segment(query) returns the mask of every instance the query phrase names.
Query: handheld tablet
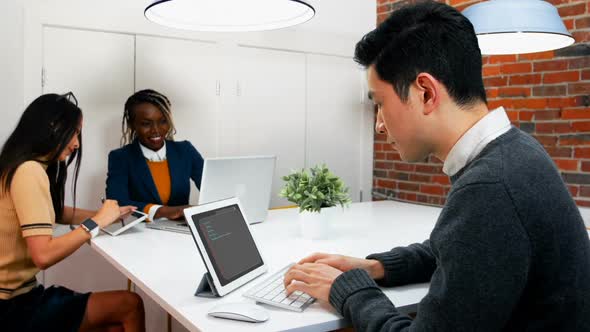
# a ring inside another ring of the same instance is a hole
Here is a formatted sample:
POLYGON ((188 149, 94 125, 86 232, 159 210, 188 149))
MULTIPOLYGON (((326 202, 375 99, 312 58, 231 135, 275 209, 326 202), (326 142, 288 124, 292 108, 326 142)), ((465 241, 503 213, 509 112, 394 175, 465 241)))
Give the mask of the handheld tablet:
POLYGON ((116 236, 136 225, 147 218, 147 214, 139 211, 134 211, 123 219, 116 221, 110 225, 101 229, 106 233, 112 236, 116 236))
POLYGON ((251 232, 248 221, 245 217, 239 199, 235 197, 185 209, 184 214, 199 252, 208 272, 207 280, 215 296, 222 296, 227 294, 266 272, 267 268, 251 232))

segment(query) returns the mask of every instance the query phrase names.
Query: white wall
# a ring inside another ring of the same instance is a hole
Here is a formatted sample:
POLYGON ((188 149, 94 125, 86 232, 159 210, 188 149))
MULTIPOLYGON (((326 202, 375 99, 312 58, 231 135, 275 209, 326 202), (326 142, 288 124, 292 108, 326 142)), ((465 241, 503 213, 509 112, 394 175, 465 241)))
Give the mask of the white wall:
POLYGON ((590 228, 590 208, 579 207, 580 212, 582 216, 586 227, 590 228))
POLYGON ((22 0, 0 1, 0 43, 1 47, 0 56, 0 116, 4 124, 0 128, 0 142, 4 142, 8 135, 13 129, 24 107, 24 103, 23 99, 24 89, 23 83, 24 31, 23 4, 22 0))
POLYGON ((141 35, 162 36, 205 41, 213 41, 225 44, 270 48, 318 54, 338 55, 352 57, 355 43, 367 32, 375 27, 376 15, 376 2, 364 0, 308 0, 316 10, 316 15, 312 20, 294 27, 272 31, 240 33, 210 33, 188 32, 161 27, 146 20, 143 16, 143 10, 148 1, 144 0, 111 0, 91 1, 69 0, 18 0, 25 2, 25 27, 24 31, 25 67, 24 81, 25 87, 25 101, 29 101, 40 94, 39 73, 42 63, 42 25, 82 28, 92 30, 116 32, 141 35))

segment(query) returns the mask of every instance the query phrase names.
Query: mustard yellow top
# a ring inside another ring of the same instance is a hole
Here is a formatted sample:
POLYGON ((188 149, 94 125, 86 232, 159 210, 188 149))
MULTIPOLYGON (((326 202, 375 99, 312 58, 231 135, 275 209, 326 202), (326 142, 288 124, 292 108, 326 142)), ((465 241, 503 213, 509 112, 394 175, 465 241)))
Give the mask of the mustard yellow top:
POLYGON ((55 215, 49 187, 49 180, 46 173, 46 166, 36 161, 27 161, 18 167, 12 180, 10 191, 0 194, 0 299, 8 299, 26 293, 36 286, 36 280, 35 275, 40 271, 34 264, 27 247, 25 238, 30 236, 45 235, 52 236, 55 219, 55 215))
MULTIPOLYGON (((171 179, 169 169, 168 160, 162 161, 147 161, 148 166, 150 170, 153 180, 163 205, 167 205, 170 198, 171 192, 171 179)), ((147 204, 142 211, 145 213, 149 213, 149 209, 155 204, 147 204)))

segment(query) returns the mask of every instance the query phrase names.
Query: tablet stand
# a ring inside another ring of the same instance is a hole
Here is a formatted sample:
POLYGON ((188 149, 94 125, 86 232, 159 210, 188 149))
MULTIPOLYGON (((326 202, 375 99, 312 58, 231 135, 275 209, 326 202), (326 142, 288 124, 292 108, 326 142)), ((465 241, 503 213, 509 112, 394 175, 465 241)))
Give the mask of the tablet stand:
POLYGON ((203 276, 196 291, 194 295, 200 297, 204 297, 211 298, 220 297, 217 292, 214 284, 209 273, 208 272, 203 275, 203 276))

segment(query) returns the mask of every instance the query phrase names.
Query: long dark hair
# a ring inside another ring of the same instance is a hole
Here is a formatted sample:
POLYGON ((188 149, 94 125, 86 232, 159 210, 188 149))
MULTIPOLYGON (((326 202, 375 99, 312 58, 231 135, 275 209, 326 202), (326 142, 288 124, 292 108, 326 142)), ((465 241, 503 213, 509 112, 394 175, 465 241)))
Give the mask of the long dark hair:
POLYGON ((75 206, 77 181, 82 155, 82 142, 81 131, 78 135, 79 148, 70 155, 67 161, 59 161, 59 156, 73 137, 78 131, 78 127, 82 119, 82 112, 71 92, 65 95, 51 94, 43 95, 34 100, 26 109, 22 115, 15 129, 4 144, 0 153, 0 187, 3 194, 7 193, 10 189, 12 179, 18 167, 24 162, 33 160, 47 165, 47 174, 49 179, 51 195, 57 221, 63 217, 65 185, 67 176, 67 168, 75 159, 74 180, 72 185, 74 206, 75 206), (74 102, 70 101, 69 97, 73 98, 74 102))

